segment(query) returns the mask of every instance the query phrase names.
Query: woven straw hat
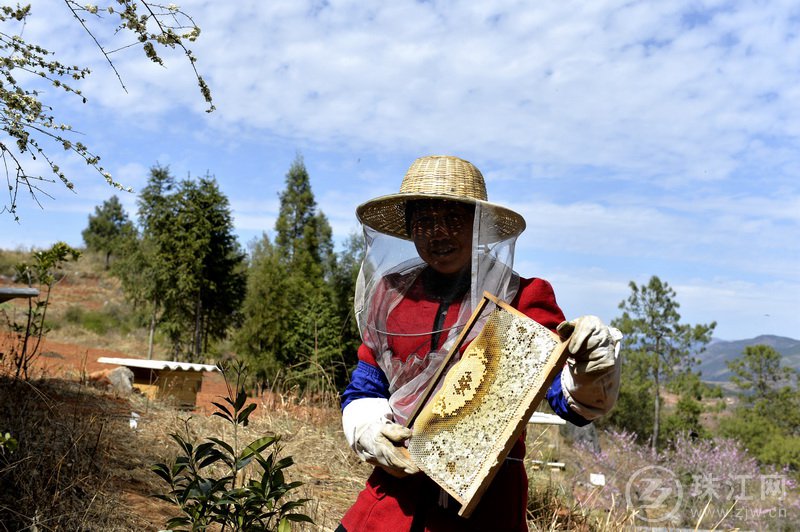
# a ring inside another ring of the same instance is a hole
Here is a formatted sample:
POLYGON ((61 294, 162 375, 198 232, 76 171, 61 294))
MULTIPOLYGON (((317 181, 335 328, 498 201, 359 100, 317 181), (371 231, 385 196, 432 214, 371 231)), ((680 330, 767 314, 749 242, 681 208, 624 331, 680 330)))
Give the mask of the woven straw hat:
POLYGON ((357 207, 356 213, 360 222, 380 232, 408 240, 407 227, 405 217, 407 201, 421 199, 439 199, 474 204, 480 203, 484 219, 481 224, 490 223, 499 241, 520 234, 525 228, 525 221, 521 215, 507 208, 488 202, 484 178, 479 170, 468 161, 452 156, 426 156, 415 160, 407 172, 402 182, 399 193, 379 197, 371 200, 357 207))

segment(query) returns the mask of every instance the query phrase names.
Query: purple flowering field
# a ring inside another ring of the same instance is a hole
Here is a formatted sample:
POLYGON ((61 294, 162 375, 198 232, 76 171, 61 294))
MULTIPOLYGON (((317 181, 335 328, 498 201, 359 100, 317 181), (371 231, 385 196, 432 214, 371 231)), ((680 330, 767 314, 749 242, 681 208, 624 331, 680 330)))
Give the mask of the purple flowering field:
POLYGON ((585 514, 613 516, 612 522, 665 528, 685 527, 720 530, 737 528, 751 530, 800 530, 800 501, 796 472, 760 466, 735 439, 693 439, 687 436, 679 436, 670 448, 654 455, 650 448, 636 443, 634 433, 608 431, 601 434, 601 452, 596 452, 587 445, 577 444, 569 454, 563 479, 569 486, 577 510, 585 514))

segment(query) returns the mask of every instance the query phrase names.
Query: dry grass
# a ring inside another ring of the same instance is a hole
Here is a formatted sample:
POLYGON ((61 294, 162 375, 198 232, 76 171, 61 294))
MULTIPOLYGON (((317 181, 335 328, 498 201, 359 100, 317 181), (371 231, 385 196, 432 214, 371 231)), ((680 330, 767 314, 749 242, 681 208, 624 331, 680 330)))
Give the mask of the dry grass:
POLYGON ((597 490, 587 498, 575 495, 585 495, 583 486, 579 486, 575 481, 577 459, 580 452, 564 441, 559 435, 559 426, 529 425, 526 442, 527 454, 525 461, 529 479, 528 504, 528 523, 530 531, 558 531, 565 530, 585 532, 613 532, 632 529, 632 512, 617 509, 613 501, 604 501, 597 490), (556 462, 565 463, 565 469, 543 466, 541 462, 556 462))
MULTIPOLYGON (((176 509, 149 496, 166 487, 150 470, 152 463, 172 461, 178 449, 168 434, 178 432, 200 442, 211 436, 233 442, 232 427, 220 418, 202 413, 184 412, 134 396, 125 400, 74 382, 55 380, 28 383, 5 380, 0 381, 0 428, 10 432, 21 443, 18 452, 6 457, 0 472, 0 530, 30 530, 35 525, 40 530, 159 530, 176 509), (130 429, 129 420, 131 411, 141 414, 136 430, 130 429)), ((317 523, 310 530, 333 531, 362 488, 372 467, 360 462, 347 447, 341 432, 338 408, 311 405, 301 400, 272 395, 270 400, 261 400, 249 426, 239 436, 239 446, 267 434, 281 434, 282 455, 292 455, 296 464, 287 470, 288 480, 304 482, 295 496, 313 499, 304 510, 317 523)), ((619 522, 609 523, 607 516, 584 516, 570 503, 570 494, 550 472, 531 472, 530 512, 531 530, 619 530, 619 522)), ((528 446, 538 445, 534 438, 528 446)))
POLYGON ((355 500, 358 493, 363 487, 372 467, 360 461, 348 447, 341 429, 341 419, 338 407, 312 406, 282 401, 278 400, 264 403, 251 426, 257 433, 272 432, 281 435, 285 454, 293 456, 296 465, 292 469, 292 477, 303 482, 302 494, 311 499, 315 502, 307 510, 317 524, 319 530, 334 530, 345 512, 355 500))
MULTIPOLYGON (((349 449, 344 441, 337 409, 305 406, 277 400, 271 407, 262 403, 256 411, 248 427, 239 434, 239 446, 268 434, 281 435, 282 456, 293 456, 295 464, 287 470, 287 480, 304 482, 294 496, 313 499, 305 509, 305 513, 311 516, 316 524, 313 530, 334 530, 338 525, 339 519, 354 501, 357 494, 362 488, 371 468, 357 459, 349 449)), ((161 423, 160 433, 179 432, 185 434, 186 428, 197 442, 211 436, 233 443, 232 427, 220 418, 194 415, 186 423, 186 418, 150 418, 152 423, 161 423)), ((171 442, 164 442, 167 447, 171 442)))
MULTIPOLYGON (((158 530, 176 510, 150 496, 166 487, 149 469, 153 463, 173 460, 178 449, 168 434, 187 433, 198 442, 213 436, 232 442, 231 426, 217 417, 185 412, 150 402, 138 396, 122 399, 74 382, 59 380, 44 380, 29 383, 4 379, 0 383, 0 429, 11 433, 19 443, 17 451, 0 458, 0 530, 158 530), (136 431, 130 428, 129 421, 132 410, 140 414, 136 431)), ((318 523, 314 530, 333 530, 363 485, 370 468, 356 459, 343 443, 337 411, 332 408, 311 407, 278 400, 268 408, 262 405, 250 424, 239 437, 240 446, 266 434, 281 434, 282 455, 293 455, 296 464, 287 471, 289 479, 304 482, 296 496, 312 499, 305 511, 318 523)))
MULTIPOLYGON (((31 383, 13 382, 0 377, 0 431, 9 431, 20 443, 18 451, 0 458, 0 530, 160 530, 177 509, 150 496, 167 486, 149 469, 155 462, 169 462, 178 450, 169 433, 188 433, 198 442, 212 436, 231 441, 231 426, 205 409, 191 414, 144 400, 140 395, 122 399, 80 384, 85 381, 86 360, 80 370, 68 373, 75 381, 43 379, 31 383), (129 425, 131 411, 141 415, 135 431, 129 425)), ((292 455, 296 464, 287 470, 288 480, 304 482, 295 496, 311 499, 304 511, 316 521, 313 530, 333 530, 362 488, 372 468, 358 460, 345 444, 336 397, 329 393, 322 397, 298 396, 293 389, 275 390, 255 400, 259 406, 239 441, 244 444, 268 433, 281 435, 282 455, 292 455)), ((621 521, 606 514, 582 514, 573 499, 570 488, 555 474, 531 471, 530 519, 531 530, 620 530, 621 521)), ((72 270, 54 290, 51 318, 60 321, 72 304, 95 311, 124 303, 118 283, 105 274, 96 259, 88 257, 68 267, 72 270)), ((79 344, 90 365, 89 351, 101 348, 133 356, 146 354, 147 335, 143 329, 124 334, 114 331, 101 335, 64 322, 47 336, 58 350, 43 357, 66 357, 66 344, 79 344)), ((548 458, 537 435, 531 434, 528 441, 529 457, 548 458)))
POLYGON ((124 480, 138 480, 141 462, 135 451, 127 446, 131 434, 128 425, 130 410, 127 400, 119 400, 73 382, 52 380, 30 382, 16 381, 2 377, 0 381, 0 429, 11 434, 20 444, 14 453, 6 452, 0 456, 0 530, 134 530, 143 528, 142 519, 126 510, 123 486, 124 480))

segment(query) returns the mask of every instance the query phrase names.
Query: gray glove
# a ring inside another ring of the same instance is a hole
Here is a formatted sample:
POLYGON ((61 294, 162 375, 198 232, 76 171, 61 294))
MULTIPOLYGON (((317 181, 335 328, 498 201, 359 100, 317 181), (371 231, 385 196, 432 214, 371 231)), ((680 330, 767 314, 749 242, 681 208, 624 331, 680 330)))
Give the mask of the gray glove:
POLYGON ((567 363, 562 372, 562 390, 571 408, 585 419, 592 420, 608 413, 615 403, 618 395, 620 377, 619 342, 622 338, 621 332, 615 328, 607 327, 597 316, 586 316, 559 324, 557 331, 563 340, 567 341, 567 349, 571 356, 567 359, 567 363))
POLYGON ((576 371, 585 374, 602 374, 614 366, 616 358, 616 343, 623 337, 617 329, 608 327, 596 316, 589 315, 570 321, 565 321, 558 325, 557 331, 562 340, 569 339, 567 348, 575 362, 576 371))
POLYGON ((393 417, 388 400, 376 398, 361 398, 353 401, 346 406, 343 412, 343 426, 346 438, 351 447, 362 460, 380 466, 392 475, 399 477, 419 472, 419 468, 414 463, 403 444, 412 434, 411 430, 392 421, 393 417))
POLYGON ((378 419, 367 425, 356 442, 357 452, 361 458, 368 462, 382 467, 395 476, 404 476, 419 472, 419 468, 412 461, 403 443, 413 434, 411 430, 396 423, 383 419, 378 419))

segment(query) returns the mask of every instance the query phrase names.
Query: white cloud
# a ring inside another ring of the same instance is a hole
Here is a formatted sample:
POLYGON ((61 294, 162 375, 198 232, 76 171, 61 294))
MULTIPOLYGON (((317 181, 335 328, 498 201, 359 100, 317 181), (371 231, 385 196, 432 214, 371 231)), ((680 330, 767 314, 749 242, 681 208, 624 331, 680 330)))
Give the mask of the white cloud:
MULTIPOLYGON (((208 116, 188 64, 176 53, 166 53, 167 70, 154 66, 134 47, 112 56, 130 91, 126 94, 87 36, 69 17, 36 15, 66 11, 61 0, 39 0, 24 35, 94 69, 84 88, 90 103, 84 106, 48 87, 46 94, 104 155, 104 163, 125 183, 139 188, 154 161, 169 164, 175 175, 211 171, 230 198, 238 230, 248 235, 273 228, 282 176, 295 149, 305 152, 318 202, 340 238, 354 227, 353 208, 370 197, 395 192, 412 158, 427 153, 454 153, 474 161, 488 177, 491 199, 523 212, 530 225, 519 246, 520 264, 554 267, 538 258, 542 244, 553 250, 554 259, 580 260, 589 271, 560 271, 576 304, 588 293, 608 294, 616 305, 628 280, 658 273, 715 310, 730 312, 737 302, 726 290, 763 294, 753 308, 782 305, 770 292, 796 293, 800 252, 800 188, 796 169, 800 167, 800 16, 794 3, 716 0, 664 2, 623 1, 394 2, 378 4, 349 1, 215 2, 188 0, 180 4, 204 30, 193 47, 200 71, 210 84, 218 110, 208 116), (573 280, 594 277, 592 285, 573 280)), ((84 212, 113 193, 71 159, 63 165, 78 176, 79 200, 60 190, 47 209, 84 212)))
MULTIPOLYGON (((318 7, 300 2, 262 4, 250 1, 229 5, 189 2, 182 5, 205 30, 194 48, 215 94, 218 111, 206 124, 208 128, 265 129, 282 136, 310 139, 317 144, 347 144, 382 150, 437 148, 444 151, 477 152, 491 157, 549 165, 563 177, 588 166, 627 179, 661 179, 665 183, 727 178, 741 162, 757 156, 764 167, 772 168, 770 148, 749 156, 748 147, 754 134, 775 137, 798 127, 797 95, 783 90, 798 85, 797 69, 788 64, 800 41, 785 35, 797 25, 781 5, 768 11, 755 2, 732 7, 708 5, 707 12, 693 17, 704 22, 688 29, 685 15, 698 9, 692 2, 659 5, 616 2, 542 2, 532 9, 528 3, 512 2, 478 8, 465 3, 431 4, 399 1, 376 8, 359 3, 337 2, 318 7), (769 106, 762 102, 776 94, 769 106)), ((86 91, 92 99, 119 114, 146 122, 177 108, 199 114, 203 107, 186 63, 169 53, 169 71, 154 67, 137 49, 119 53, 118 69, 130 77, 127 96, 114 86, 114 76, 98 56, 86 91)), ((77 39, 82 31, 76 25, 68 30, 77 39)))

